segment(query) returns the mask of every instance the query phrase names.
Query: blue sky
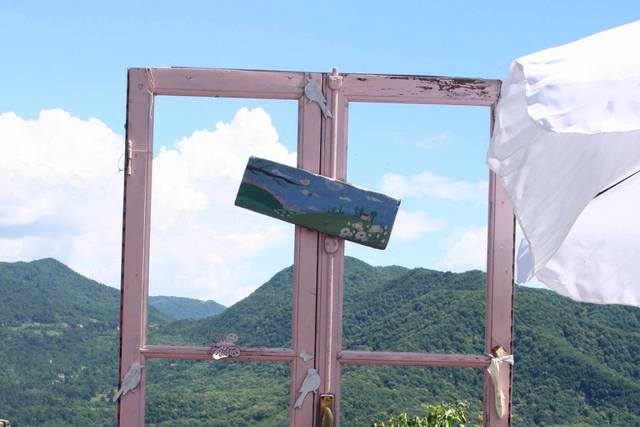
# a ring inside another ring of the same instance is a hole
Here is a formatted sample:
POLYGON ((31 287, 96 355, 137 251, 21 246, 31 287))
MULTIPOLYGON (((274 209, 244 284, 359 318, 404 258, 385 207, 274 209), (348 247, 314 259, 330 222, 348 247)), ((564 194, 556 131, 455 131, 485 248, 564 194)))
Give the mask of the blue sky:
MULTIPOLYGON (((315 71, 330 71, 334 65, 345 72, 442 75, 506 79, 511 60, 522 55, 568 42, 640 18, 640 2, 630 1, 481 2, 255 2, 229 1, 207 2, 21 2, 3 1, 0 19, 3 66, 0 75, 0 113, 16 113, 0 121, 0 145, 6 162, 29 165, 28 170, 6 168, 4 190, 0 190, 0 259, 9 261, 54 256, 87 275, 117 287, 119 186, 122 180, 115 167, 125 119, 126 69, 138 66, 184 66, 315 71), (84 150, 93 140, 100 149, 77 155, 87 166, 83 169, 64 157, 84 150), (95 212, 105 191, 115 193, 104 212, 95 212), (52 109, 64 110, 43 118, 39 112, 52 109), (99 234, 101 229, 113 230, 106 237, 99 234), (43 153, 39 164, 33 152, 43 153)), ((367 188, 400 193, 405 224, 384 252, 349 244, 347 253, 377 264, 398 264, 457 270, 476 268, 479 260, 463 252, 479 245, 486 221, 486 203, 481 198, 487 175, 484 157, 488 139, 489 118, 487 109, 435 106, 392 106, 359 104, 351 106, 349 121, 349 182, 367 188), (424 193, 419 189, 429 185, 451 189, 451 194, 424 193)), ((154 152, 162 157, 159 187, 170 196, 172 187, 184 194, 179 201, 166 202, 158 195, 158 209, 183 209, 181 215, 203 215, 203 201, 216 198, 191 178, 175 173, 189 158, 186 149, 218 141, 234 144, 233 132, 258 132, 247 138, 238 162, 259 150, 277 153, 273 159, 291 163, 296 141, 296 106, 294 102, 157 98, 154 152)), ((222 265, 224 256, 185 257, 170 270, 153 271, 151 292, 210 298, 221 296, 222 303, 234 302, 291 261, 291 230, 254 216, 245 216, 243 231, 261 225, 266 240, 226 243, 229 253, 240 254, 227 271, 202 266, 222 265), (215 277, 222 275, 230 291, 221 291, 215 277)), ((158 245, 157 253, 179 244, 190 245, 188 230, 176 229, 175 238, 158 245)), ((219 245, 232 239, 212 229, 203 234, 201 252, 208 247, 204 236, 219 245)), ((183 219, 168 215, 158 219, 158 236, 183 219)), ((232 223, 218 207, 220 228, 232 223)), ((193 226, 194 230, 210 217, 203 216, 193 226)), ((232 181, 220 185, 232 192, 232 181)))

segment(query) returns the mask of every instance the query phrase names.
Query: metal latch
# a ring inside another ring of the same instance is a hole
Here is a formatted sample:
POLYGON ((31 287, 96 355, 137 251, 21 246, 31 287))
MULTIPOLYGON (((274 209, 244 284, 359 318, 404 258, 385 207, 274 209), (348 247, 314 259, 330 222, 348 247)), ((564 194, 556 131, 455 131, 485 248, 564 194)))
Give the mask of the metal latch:
POLYGON ((334 394, 321 394, 319 399, 320 403, 320 413, 319 411, 320 419, 320 427, 332 427, 335 425, 334 410, 334 394))
POLYGON ((125 163, 126 175, 131 175, 132 173, 133 149, 133 145, 131 140, 128 140, 126 144, 126 154, 125 163))

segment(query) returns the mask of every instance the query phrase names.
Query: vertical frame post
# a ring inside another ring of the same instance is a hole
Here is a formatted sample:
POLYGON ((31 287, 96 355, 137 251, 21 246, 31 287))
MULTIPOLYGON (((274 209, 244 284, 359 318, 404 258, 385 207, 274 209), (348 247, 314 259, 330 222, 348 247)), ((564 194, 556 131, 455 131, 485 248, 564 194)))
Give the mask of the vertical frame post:
MULTIPOLYGON (((320 234, 318 265, 318 286, 317 343, 318 370, 322 381, 318 393, 334 395, 334 409, 336 414, 340 414, 341 372, 338 358, 342 345, 343 276, 344 270, 344 240, 320 234)), ((333 118, 323 118, 321 173, 326 176, 343 181, 346 181, 347 123, 348 105, 342 89, 342 78, 335 69, 331 75, 326 75, 323 86, 333 118)), ((339 416, 334 425, 339 427, 339 416)))
MULTIPOLYGON (((316 344, 315 340, 316 324, 318 241, 318 232, 299 226, 295 226, 295 251, 293 289, 292 324, 292 347, 295 357, 291 365, 290 418, 290 426, 307 425, 314 418, 317 406, 315 402, 315 397, 305 399, 301 408, 294 408, 294 403, 297 397, 299 387, 303 382, 309 369, 315 367, 316 359, 316 344), (310 360, 305 360, 299 355, 303 353, 313 356, 310 360)), ((303 95, 299 101, 298 130, 298 167, 316 173, 320 173, 321 125, 321 112, 317 103, 311 103, 303 95)), ((322 74, 313 73, 308 77, 315 80, 319 87, 322 83, 322 74)))
MULTIPOLYGON (((513 280, 514 264, 514 253, 515 219, 512 206, 501 181, 492 171, 489 180, 489 199, 487 275, 485 332, 485 352, 490 353, 500 345, 507 353, 512 354, 513 306, 514 284, 513 280)), ((485 371, 484 380, 484 403, 485 425, 489 427, 507 427, 511 425, 511 386, 512 366, 504 362, 500 369, 500 384, 505 395, 507 411, 504 417, 500 418, 496 411, 495 394, 490 376, 485 371)), ((493 131, 494 106, 491 108, 491 131, 493 131)))
MULTIPOLYGON (((129 367, 136 361, 144 366, 145 359, 139 350, 145 345, 146 335, 149 248, 149 231, 151 192, 153 105, 153 94, 148 69, 130 69, 128 73, 127 126, 125 141, 127 154, 124 182, 123 243, 121 289, 120 344, 120 360, 119 373, 120 385, 129 367)), ((144 424, 144 395, 145 369, 143 369, 141 382, 136 389, 121 396, 118 403, 118 427, 138 427, 144 424)))

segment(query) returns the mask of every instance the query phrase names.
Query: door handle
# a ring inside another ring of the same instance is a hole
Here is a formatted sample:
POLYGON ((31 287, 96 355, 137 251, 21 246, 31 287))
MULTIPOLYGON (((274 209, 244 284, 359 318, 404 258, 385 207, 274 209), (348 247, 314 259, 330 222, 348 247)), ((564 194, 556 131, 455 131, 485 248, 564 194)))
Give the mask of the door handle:
POLYGON ((333 407, 334 395, 330 394, 321 394, 320 399, 320 427, 335 427, 335 420, 333 411, 333 407))

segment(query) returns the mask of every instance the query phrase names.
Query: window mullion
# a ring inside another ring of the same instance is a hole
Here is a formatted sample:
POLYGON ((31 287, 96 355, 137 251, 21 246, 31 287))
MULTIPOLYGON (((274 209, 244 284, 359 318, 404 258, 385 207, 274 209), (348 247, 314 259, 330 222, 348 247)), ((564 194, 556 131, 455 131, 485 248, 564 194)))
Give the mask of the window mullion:
MULTIPOLYGON (((315 367, 316 355, 316 310, 318 246, 318 233, 305 227, 295 226, 295 247, 292 312, 292 348, 295 356, 291 368, 290 419, 290 426, 309 426, 315 415, 316 409, 314 398, 306 398, 301 408, 294 408, 294 403, 297 397, 299 387, 303 382, 309 369, 315 367), (313 358, 301 357, 303 353, 313 356, 313 358)), ((322 130, 321 125, 321 112, 317 103, 310 103, 304 96, 299 99, 298 134, 298 167, 316 173, 320 173, 321 139, 322 130)), ((313 73, 308 76, 321 84, 322 74, 313 73)))
MULTIPOLYGON (((318 274, 317 367, 322 380, 319 393, 334 394, 334 414, 340 414, 340 368, 338 356, 342 346, 342 314, 344 258, 344 240, 321 234, 319 243, 318 274)), ((340 180, 346 180, 347 125, 347 103, 342 90, 340 76, 325 75, 323 87, 333 118, 323 118, 323 131, 321 165, 321 174, 340 180)), ((335 421, 335 426, 339 425, 339 416, 335 421)))

